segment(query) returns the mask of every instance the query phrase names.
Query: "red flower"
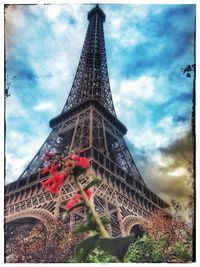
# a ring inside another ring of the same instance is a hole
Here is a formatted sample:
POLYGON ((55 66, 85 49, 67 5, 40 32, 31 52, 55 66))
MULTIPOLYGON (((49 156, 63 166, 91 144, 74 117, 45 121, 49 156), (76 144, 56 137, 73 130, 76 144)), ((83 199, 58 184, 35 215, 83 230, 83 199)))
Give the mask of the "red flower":
POLYGON ((45 167, 43 170, 42 168, 41 174, 44 175, 48 173, 49 171, 49 166, 45 167))
POLYGON ((50 178, 45 181, 41 181, 42 186, 45 188, 46 188, 51 184, 53 183, 54 179, 54 177, 52 177, 50 178))
POLYGON ((81 200, 81 195, 80 194, 76 192, 73 198, 75 202, 79 203, 81 200))
POLYGON ((63 185, 65 177, 66 177, 66 174, 62 173, 60 174, 59 174, 57 178, 57 182, 60 186, 63 185))
POLYGON ((58 194, 57 193, 59 192, 58 188, 58 184, 56 183, 55 183, 50 187, 49 191, 50 189, 50 192, 58 194))
POLYGON ((66 174, 62 173, 60 174, 55 174, 47 180, 46 181, 42 181, 41 183, 43 188, 45 189, 50 186, 49 191, 53 193, 58 193, 59 191, 60 185, 61 187, 64 183, 64 180, 66 176, 66 174))
POLYGON ((53 163, 50 168, 49 171, 50 174, 55 174, 58 168, 58 164, 53 163))
POLYGON ((78 161, 79 160, 79 156, 75 154, 70 154, 70 158, 75 161, 78 161))
POLYGON ((67 202, 65 206, 67 208, 65 209, 70 209, 71 208, 75 205, 81 202, 81 195, 77 193, 75 193, 75 195, 67 202))
POLYGON ((51 178, 51 183, 53 184, 57 184, 58 183, 59 175, 58 174, 54 174, 51 178))
POLYGON ((72 207, 77 203, 73 201, 75 200, 72 199, 68 201, 65 206, 66 209, 70 209, 72 207))
POLYGON ((54 184, 55 182, 59 187, 63 185, 64 184, 64 180, 66 176, 66 174, 62 173, 60 174, 56 174, 53 176, 54 180, 54 184))
POLYGON ((70 160, 69 161, 68 160, 66 164, 68 168, 73 168, 74 166, 74 162, 70 160))
POLYGON ((90 163, 88 159, 85 157, 80 157, 78 162, 74 163, 77 164, 75 165, 84 169, 86 169, 90 167, 90 163))
POLYGON ((92 197, 93 193, 93 191, 89 189, 85 190, 85 192, 86 194, 89 199, 92 197))
POLYGON ((44 189, 48 187, 49 183, 47 179, 46 181, 42 181, 40 182, 41 184, 44 189))
MULTIPOLYGON (((66 209, 70 209, 75 205, 81 202, 82 201, 82 197, 77 191, 74 196, 66 203, 65 207, 66 209)), ((85 192, 88 198, 90 199, 92 197, 93 193, 93 191, 89 189, 88 189, 86 190, 85 191, 85 192)), ((73 209, 75 210, 79 210, 79 208, 75 208, 77 209, 73 209)))

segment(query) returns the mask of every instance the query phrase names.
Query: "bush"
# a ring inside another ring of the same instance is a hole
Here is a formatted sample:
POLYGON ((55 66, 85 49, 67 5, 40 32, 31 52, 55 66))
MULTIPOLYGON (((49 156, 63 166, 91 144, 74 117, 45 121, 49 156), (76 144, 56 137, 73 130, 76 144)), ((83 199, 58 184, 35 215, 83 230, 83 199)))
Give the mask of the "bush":
POLYGON ((142 238, 138 238, 134 243, 130 245, 128 252, 125 258, 125 262, 129 262, 142 263, 146 262, 147 263, 155 263, 166 262, 166 260, 163 254, 163 250, 166 244, 166 240, 164 239, 154 239, 147 234, 145 233, 142 238))
POLYGON ((137 238, 137 236, 131 235, 124 237, 120 237, 107 239, 103 238, 99 239, 95 236, 83 241, 79 244, 75 254, 77 259, 74 258, 72 262, 104 263, 117 262, 148 263, 185 263, 194 261, 193 234, 192 225, 181 217, 177 215, 177 211, 182 207, 175 201, 172 201, 173 206, 176 211, 175 217, 163 211, 159 210, 146 219, 141 219, 140 224, 141 228, 144 232, 143 236, 137 238), (115 255, 113 257, 109 254, 115 255))
POLYGON ((139 238, 130 246, 125 258, 125 262, 145 263, 181 263, 192 262, 193 258, 192 249, 192 240, 189 236, 187 242, 184 243, 176 242, 168 248, 168 241, 166 238, 162 238, 158 236, 156 238, 149 235, 149 234, 145 233, 142 238, 139 238))
MULTIPOLYGON (((191 244, 192 239, 190 237, 185 243, 175 242, 172 246, 168 247, 168 242, 165 238, 157 236, 156 238, 151 236, 147 233, 144 233, 143 237, 139 238, 133 243, 130 246, 124 258, 124 262, 131 263, 181 263, 192 262, 192 242, 191 244)), ((84 261, 79 262, 75 257, 70 260, 70 263, 79 263, 83 262, 88 263, 117 263, 120 261, 115 257, 110 255, 106 252, 97 247, 90 253, 84 261)))
MULTIPOLYGON (((96 248, 89 254, 84 262, 87 263, 117 263, 118 261, 116 257, 110 255, 99 248, 98 247, 96 248)), ((82 263, 78 261, 77 260, 75 257, 70 260, 70 263, 82 263)))
POLYGON ((188 242, 183 244, 179 242, 176 242, 173 247, 172 246, 170 250, 169 248, 168 257, 168 262, 175 262, 184 263, 191 262, 193 261, 192 244, 192 239, 190 238, 188 238, 188 242))

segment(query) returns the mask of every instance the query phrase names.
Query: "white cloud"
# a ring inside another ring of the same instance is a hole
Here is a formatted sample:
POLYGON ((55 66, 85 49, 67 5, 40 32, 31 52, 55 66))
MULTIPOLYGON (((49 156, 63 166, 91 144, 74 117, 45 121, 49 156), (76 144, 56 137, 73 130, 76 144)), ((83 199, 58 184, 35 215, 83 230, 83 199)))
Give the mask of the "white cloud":
POLYGON ((160 151, 156 150, 158 151, 155 151, 152 153, 150 159, 149 157, 149 162, 151 162, 157 165, 158 166, 163 167, 167 167, 167 166, 172 164, 174 163, 174 159, 172 158, 163 156, 163 155, 160 151))
POLYGON ((168 175, 178 177, 185 175, 187 172, 186 168, 183 167, 179 167, 170 172, 168 172, 168 175))
POLYGON ((127 136, 129 139, 131 143, 133 143, 136 148, 140 150, 143 149, 147 155, 152 153, 152 152, 157 150, 160 148, 164 148, 168 146, 173 142, 179 138, 183 137, 189 131, 190 127, 190 126, 183 123, 181 123, 178 125, 174 125, 174 123, 172 123, 172 118, 167 116, 167 117, 162 119, 159 124, 154 124, 154 125, 149 122, 148 122, 142 127, 129 129, 127 136))
POLYGON ((118 104, 120 101, 120 96, 116 94, 113 94, 112 96, 114 103, 118 104))
POLYGON ((6 110, 6 119, 12 118, 16 118, 16 119, 20 117, 27 118, 28 118, 28 113, 26 109, 21 102, 15 93, 12 90, 12 97, 8 98, 7 97, 6 110))
POLYGON ((127 25, 126 18, 124 17, 113 17, 107 22, 111 24, 109 24, 108 28, 106 28, 106 31, 108 31, 108 37, 116 40, 118 45, 127 49, 132 48, 139 43, 141 44, 142 43, 146 41, 146 38, 138 28, 134 25, 131 26, 127 25))
POLYGON ((33 107, 33 110, 38 111, 46 111, 55 109, 55 107, 54 103, 50 102, 46 102, 44 101, 37 104, 37 105, 33 107))
POLYGON ((21 174, 40 148, 44 141, 47 137, 49 131, 41 124, 39 132, 37 126, 33 125, 34 130, 32 130, 32 134, 27 133, 24 131, 20 131, 14 130, 10 132, 6 139, 6 183, 9 183, 17 179, 21 174))
POLYGON ((68 31, 68 27, 67 23, 63 24, 62 22, 58 21, 56 21, 56 22, 52 24, 52 30, 57 34, 63 34, 67 32, 68 31))
MULTIPOLYGON (((80 19, 79 10, 79 5, 49 5, 46 12, 54 17, 48 25, 48 30, 49 34, 42 39, 42 44, 37 42, 39 37, 37 30, 37 28, 31 43, 27 41, 26 47, 29 52, 29 62, 37 78, 38 88, 43 91, 47 92, 49 96, 53 97, 58 104, 62 99, 60 97, 60 93, 66 93, 66 98, 72 84, 74 76, 78 63, 84 39, 85 30, 87 22, 83 16, 84 23, 77 23, 71 24, 67 19, 67 16, 73 16, 73 19, 80 19), (50 14, 54 12, 54 7, 56 7, 55 16, 50 14), (66 18, 66 20, 60 20, 61 15, 66 18)), ((40 9, 40 12, 36 12, 36 10, 33 6, 30 10, 39 18, 46 9, 40 9)), ((64 102, 60 104, 64 104, 64 102)))
POLYGON ((131 47, 131 49, 136 45, 140 43, 141 44, 147 40, 145 36, 140 32, 137 30, 133 28, 129 29, 121 36, 123 36, 121 41, 121 38, 120 38, 122 45, 123 46, 127 48, 128 50, 128 47, 131 47))
POLYGON ((171 127, 169 126, 172 126, 173 122, 173 117, 169 115, 170 116, 167 116, 161 119, 157 125, 158 127, 163 129, 163 128, 167 129, 171 127))
MULTIPOLYGON (((9 98, 7 98, 6 109, 6 158, 6 183, 16 180, 23 171, 26 166, 32 159, 48 135, 49 131, 47 123, 41 121, 42 118, 35 116, 33 120, 32 109, 26 109, 21 102, 14 92, 13 92, 9 98), (40 126, 38 131, 38 125, 40 126)), ((42 108, 42 103, 38 104, 38 108, 42 108)), ((50 101, 49 104, 47 103, 46 107, 50 107, 50 101)))
POLYGON ((23 135, 20 133, 14 130, 11 130, 9 134, 9 139, 12 144, 16 144, 16 148, 18 147, 18 143, 23 141, 23 135))
POLYGON ((120 98, 129 106, 133 105, 136 101, 150 101, 156 103, 161 103, 165 101, 166 101, 167 95, 163 87, 164 81, 165 80, 161 77, 157 78, 156 77, 144 75, 137 78, 133 80, 123 80, 120 86, 120 98))
POLYGON ((153 95, 155 88, 155 78, 151 77, 144 76, 140 77, 135 80, 127 80, 121 83, 120 93, 124 96, 126 96, 132 99, 137 99, 150 100, 153 95))
POLYGON ((105 13, 110 14, 107 18, 107 23, 105 27, 106 32, 109 38, 112 38, 116 40, 118 45, 127 49, 132 49, 135 45, 142 44, 148 40, 143 32, 143 28, 141 28, 138 22, 143 22, 149 14, 159 14, 164 8, 159 6, 145 5, 120 5, 120 7, 116 10, 109 7, 103 7, 105 13))
POLYGON ((48 18, 48 19, 53 20, 57 19, 59 16, 61 12, 61 7, 58 5, 47 5, 45 11, 45 13, 48 18))

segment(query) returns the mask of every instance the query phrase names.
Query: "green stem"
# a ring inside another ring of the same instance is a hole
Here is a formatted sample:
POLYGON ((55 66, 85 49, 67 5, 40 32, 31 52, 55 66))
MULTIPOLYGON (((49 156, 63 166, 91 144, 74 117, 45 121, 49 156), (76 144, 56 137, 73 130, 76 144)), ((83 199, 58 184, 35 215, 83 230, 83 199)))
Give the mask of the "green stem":
POLYGON ((76 177, 75 176, 75 180, 78 187, 85 202, 87 206, 90 210, 94 218, 96 223, 98 226, 102 237, 109 238, 109 236, 107 232, 98 215, 95 210, 94 206, 90 201, 87 196, 84 190, 83 189, 82 185, 77 181, 76 177))

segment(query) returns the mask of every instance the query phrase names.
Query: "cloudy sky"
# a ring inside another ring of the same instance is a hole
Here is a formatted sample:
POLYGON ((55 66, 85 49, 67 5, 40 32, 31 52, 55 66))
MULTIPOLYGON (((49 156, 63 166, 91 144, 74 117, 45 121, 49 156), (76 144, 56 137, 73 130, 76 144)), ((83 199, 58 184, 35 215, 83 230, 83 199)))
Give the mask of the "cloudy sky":
MULTIPOLYGON (((193 36, 194 28, 195 5, 162 5, 102 4, 101 7, 107 16, 104 27, 110 83, 115 107, 118 118, 125 124, 128 129, 126 140, 135 161, 145 181, 149 187, 167 201, 174 197, 184 205, 188 196, 191 192, 188 188, 189 174, 187 170, 187 165, 193 154, 190 130, 192 103, 192 77, 188 78, 183 75, 181 69, 189 64, 193 64, 194 42, 193 36)), ((6 68, 11 96, 6 99, 6 166, 7 170, 6 184, 18 178, 26 166, 36 153, 50 132, 48 125, 49 120, 60 113, 63 107, 70 90, 78 63, 88 24, 87 13, 94 5, 74 5, 70 4, 58 5, 10 5, 5 12, 6 68), (13 76, 17 77, 12 80, 13 76)))

